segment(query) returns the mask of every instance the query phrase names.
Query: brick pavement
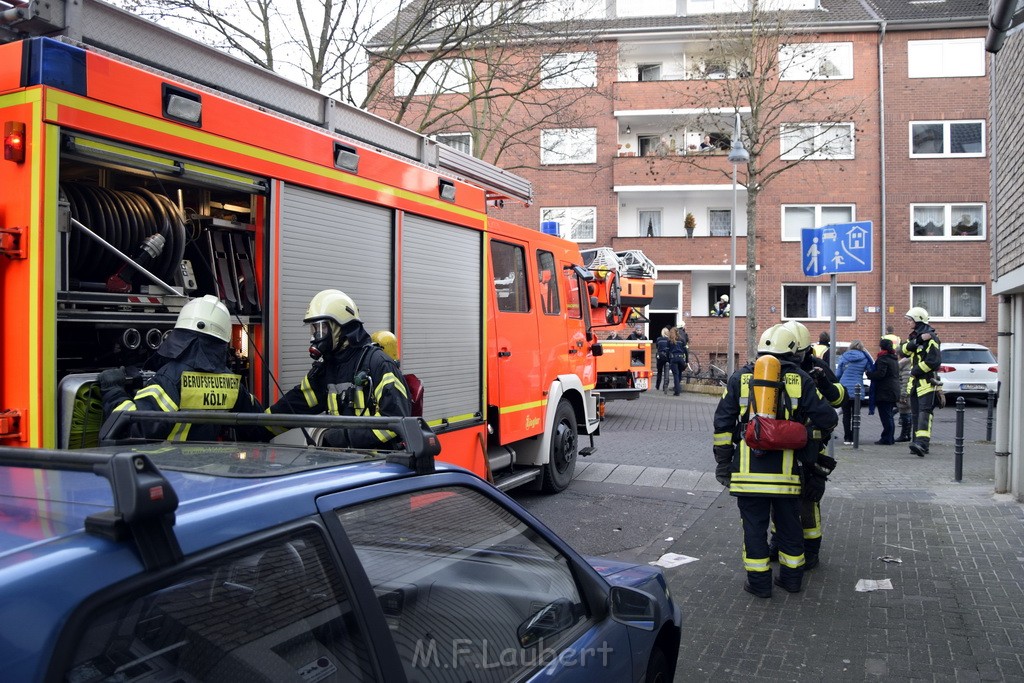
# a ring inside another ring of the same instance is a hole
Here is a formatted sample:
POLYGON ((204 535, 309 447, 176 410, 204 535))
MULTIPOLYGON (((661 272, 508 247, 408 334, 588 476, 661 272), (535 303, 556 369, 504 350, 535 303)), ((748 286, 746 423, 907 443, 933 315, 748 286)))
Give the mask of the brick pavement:
MULTIPOLYGON (((962 483, 953 482, 954 409, 937 411, 931 455, 919 459, 902 446, 873 446, 880 429, 876 416, 866 417, 864 447, 835 447, 839 464, 823 503, 824 535, 821 566, 806 575, 803 593, 790 595, 778 589, 770 600, 757 599, 741 590, 744 577, 740 557, 741 534, 735 501, 724 492, 671 543, 670 551, 698 558, 696 562, 665 570, 671 589, 684 614, 684 635, 676 680, 819 680, 1024 681, 1024 506, 992 493, 993 445, 985 440, 984 410, 968 411, 962 483), (890 579, 894 589, 860 593, 853 590, 859 579, 890 579), (901 559, 899 564, 880 561, 882 555, 901 559)), ((694 437, 678 439, 680 467, 623 468, 617 463, 585 462, 580 479, 626 481, 639 485, 703 489, 712 466, 710 438, 715 397, 687 394, 677 398, 650 394, 633 403, 609 408, 623 424, 644 420, 648 430, 673 419, 694 437)))

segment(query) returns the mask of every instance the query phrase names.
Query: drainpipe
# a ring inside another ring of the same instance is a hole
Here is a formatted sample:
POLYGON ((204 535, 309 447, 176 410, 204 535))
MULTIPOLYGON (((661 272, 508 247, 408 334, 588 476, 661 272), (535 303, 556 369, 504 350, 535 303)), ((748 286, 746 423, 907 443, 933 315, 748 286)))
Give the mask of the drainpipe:
POLYGON ((994 477, 995 493, 1008 493, 1010 415, 1010 408, 1012 393, 1010 384, 1018 384, 1012 379, 1011 364, 1015 357, 1011 355, 1012 325, 1012 317, 1011 301, 1013 297, 1002 295, 998 305, 998 325, 997 348, 999 391, 999 400, 996 406, 996 429, 994 449, 994 477))
POLYGON ((886 216, 887 212, 886 185, 885 104, 884 73, 884 41, 887 25, 886 20, 880 20, 880 34, 878 42, 879 94, 879 120, 880 140, 879 144, 880 158, 880 209, 881 255, 881 324, 880 337, 886 334, 887 296, 887 261, 886 216))

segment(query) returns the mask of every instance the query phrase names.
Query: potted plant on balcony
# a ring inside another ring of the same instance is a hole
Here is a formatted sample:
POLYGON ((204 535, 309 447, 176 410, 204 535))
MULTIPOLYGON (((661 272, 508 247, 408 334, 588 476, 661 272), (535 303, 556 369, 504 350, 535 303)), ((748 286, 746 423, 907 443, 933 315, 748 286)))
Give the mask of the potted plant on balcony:
POLYGON ((693 238, 693 233, 696 227, 696 221, 694 215, 689 212, 685 215, 684 226, 687 238, 693 238))

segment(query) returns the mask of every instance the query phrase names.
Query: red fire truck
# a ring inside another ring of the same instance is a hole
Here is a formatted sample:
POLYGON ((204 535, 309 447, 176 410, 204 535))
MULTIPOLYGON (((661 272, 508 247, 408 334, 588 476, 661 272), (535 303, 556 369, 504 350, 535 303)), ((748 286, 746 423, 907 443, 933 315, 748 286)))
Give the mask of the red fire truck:
POLYGON ((304 309, 314 293, 329 286, 343 290, 357 302, 368 331, 389 329, 398 336, 402 369, 419 377, 425 388, 424 417, 440 436, 443 457, 507 487, 531 482, 553 492, 568 486, 578 455, 589 455, 600 424, 592 314, 604 325, 622 322, 618 289, 586 268, 576 244, 487 216, 489 203, 531 199, 530 183, 479 160, 197 43, 97 0, 52 1, 2 13, 0 34, 0 121, 5 135, 0 167, 0 443, 46 447, 79 447, 94 440, 99 420, 94 374, 103 367, 141 365, 160 343, 187 298, 215 293, 235 316, 236 366, 260 400, 270 402, 301 379, 309 367, 304 309))

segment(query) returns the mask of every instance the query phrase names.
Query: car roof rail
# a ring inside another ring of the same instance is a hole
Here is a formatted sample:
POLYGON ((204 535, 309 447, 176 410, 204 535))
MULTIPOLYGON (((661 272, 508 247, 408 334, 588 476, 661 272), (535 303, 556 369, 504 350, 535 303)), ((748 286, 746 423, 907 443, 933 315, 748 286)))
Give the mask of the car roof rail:
POLYGON ((4 447, 0 449, 0 465, 48 470, 92 472, 110 482, 115 508, 88 516, 85 521, 85 532, 116 541, 132 540, 146 569, 153 570, 173 565, 181 561, 182 551, 172 528, 175 522, 175 511, 178 506, 178 497, 172 486, 148 457, 138 453, 98 453, 81 450, 57 450, 4 447))
POLYGON ((435 470, 434 458, 440 451, 440 445, 436 434, 421 417, 366 417, 321 415, 305 415, 269 413, 239 413, 199 410, 175 412, 129 410, 114 412, 103 424, 99 432, 100 444, 113 445, 139 441, 130 437, 130 424, 147 422, 209 424, 228 426, 254 426, 292 428, 316 428, 369 429, 395 432, 401 438, 402 450, 389 450, 385 460, 408 467, 417 474, 429 474, 435 470))

